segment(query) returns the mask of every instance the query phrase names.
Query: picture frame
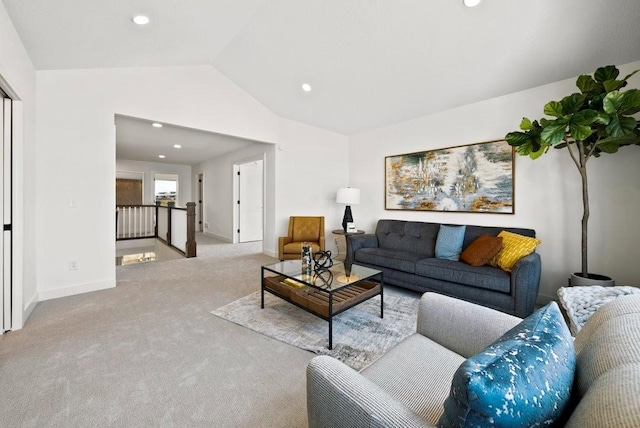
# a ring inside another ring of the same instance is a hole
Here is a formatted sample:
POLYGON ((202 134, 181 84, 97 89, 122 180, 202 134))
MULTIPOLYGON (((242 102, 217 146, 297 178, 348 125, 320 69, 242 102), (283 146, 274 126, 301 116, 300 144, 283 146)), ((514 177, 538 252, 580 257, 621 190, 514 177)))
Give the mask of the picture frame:
POLYGON ((385 210, 396 210, 507 214, 515 214, 514 187, 515 189, 514 149, 504 139, 385 157, 385 210))

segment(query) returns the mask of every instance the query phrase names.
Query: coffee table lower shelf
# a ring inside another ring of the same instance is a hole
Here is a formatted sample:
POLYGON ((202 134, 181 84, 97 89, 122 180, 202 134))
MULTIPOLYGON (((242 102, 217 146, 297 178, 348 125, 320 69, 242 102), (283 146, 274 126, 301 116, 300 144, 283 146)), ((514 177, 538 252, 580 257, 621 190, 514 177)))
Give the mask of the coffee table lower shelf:
MULTIPOLYGON (((383 315, 383 308, 382 287, 379 282, 368 280, 360 281, 349 286, 341 288, 335 291, 314 289, 310 287, 298 288, 282 283, 286 277, 282 275, 263 277, 263 289, 278 297, 291 303, 329 322, 329 349, 332 349, 332 317, 377 295, 381 295, 381 319, 383 315)), ((264 309, 264 299, 262 305, 264 309)))

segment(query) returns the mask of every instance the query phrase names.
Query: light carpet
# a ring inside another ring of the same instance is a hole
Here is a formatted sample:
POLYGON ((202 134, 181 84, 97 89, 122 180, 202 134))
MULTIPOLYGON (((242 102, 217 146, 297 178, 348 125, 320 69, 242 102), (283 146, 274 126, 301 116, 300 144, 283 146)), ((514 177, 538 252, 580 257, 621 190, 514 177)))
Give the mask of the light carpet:
POLYGON ((328 349, 328 333, 329 323, 269 293, 265 293, 265 309, 260 309, 260 290, 211 312, 212 314, 267 336, 317 354, 333 356, 356 370, 360 370, 374 361, 406 337, 415 332, 419 298, 415 296, 384 293, 384 318, 380 318, 380 296, 376 296, 334 317, 333 322, 333 350, 328 349))

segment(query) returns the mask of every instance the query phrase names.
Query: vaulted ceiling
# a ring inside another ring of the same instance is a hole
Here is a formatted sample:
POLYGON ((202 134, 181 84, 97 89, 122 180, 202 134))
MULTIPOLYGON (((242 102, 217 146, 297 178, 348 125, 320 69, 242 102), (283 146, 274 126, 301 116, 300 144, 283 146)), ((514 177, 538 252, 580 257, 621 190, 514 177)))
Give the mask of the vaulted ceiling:
POLYGON ((601 65, 625 63, 640 60, 640 0, 485 0, 475 8, 466 8, 461 0, 140 0, 2 0, 37 69, 56 69, 210 64, 278 115, 348 135, 591 72, 601 65), (135 26, 130 19, 136 14, 146 14, 152 21, 145 26, 135 26), (311 93, 300 90, 302 82, 312 85, 311 93))

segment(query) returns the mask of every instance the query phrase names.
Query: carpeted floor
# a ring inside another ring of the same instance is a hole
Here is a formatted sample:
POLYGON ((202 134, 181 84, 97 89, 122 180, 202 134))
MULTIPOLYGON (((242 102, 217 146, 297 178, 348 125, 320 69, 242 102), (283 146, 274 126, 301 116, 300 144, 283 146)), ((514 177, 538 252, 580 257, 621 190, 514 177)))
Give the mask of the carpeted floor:
MULTIPOLYGON (((229 244, 198 234, 198 257, 116 267, 117 288, 41 302, 36 307, 22 330, 0 335, 0 427, 87 427, 91 426, 144 427, 200 426, 217 427, 303 427, 307 426, 305 380, 306 367, 313 354, 211 315, 210 311, 230 303, 259 289, 260 266, 275 261, 261 253, 261 243, 229 244)), ((389 286, 387 294, 395 291, 389 286)))
POLYGON ((418 296, 397 295, 386 293, 384 301, 385 305, 384 318, 380 318, 380 297, 377 296, 350 309, 333 318, 333 350, 328 350, 328 322, 321 319, 269 293, 265 293, 265 309, 260 308, 261 296, 259 291, 212 311, 213 314, 242 326, 300 348, 319 354, 333 356, 358 371, 374 361, 406 337, 415 332, 418 301, 418 296))

